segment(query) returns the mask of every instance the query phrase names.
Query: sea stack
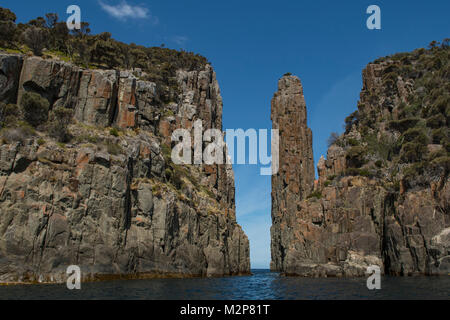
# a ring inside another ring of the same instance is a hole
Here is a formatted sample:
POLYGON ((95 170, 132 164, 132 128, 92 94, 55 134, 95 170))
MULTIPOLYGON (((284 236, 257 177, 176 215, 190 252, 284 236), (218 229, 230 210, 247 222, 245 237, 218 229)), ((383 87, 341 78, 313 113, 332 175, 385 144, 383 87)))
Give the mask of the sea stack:
POLYGON ((278 129, 280 134, 279 147, 279 172, 272 176, 272 215, 273 225, 271 231, 272 242, 271 247, 272 256, 271 269, 275 271, 284 271, 289 258, 288 247, 292 241, 291 234, 288 230, 295 227, 296 216, 301 202, 309 196, 314 186, 314 166, 312 146, 312 133, 307 124, 307 111, 301 81, 297 76, 286 75, 278 81, 278 90, 273 97, 271 107, 271 117, 273 124, 273 129, 278 129))

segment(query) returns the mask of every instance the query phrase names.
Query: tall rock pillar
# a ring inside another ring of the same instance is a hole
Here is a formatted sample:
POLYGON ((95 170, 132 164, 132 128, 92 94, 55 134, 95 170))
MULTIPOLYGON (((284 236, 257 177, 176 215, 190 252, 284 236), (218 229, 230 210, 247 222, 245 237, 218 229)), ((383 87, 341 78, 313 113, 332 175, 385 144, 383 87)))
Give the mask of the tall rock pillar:
POLYGON ((280 136, 279 147, 279 158, 280 168, 278 173, 272 177, 272 227, 271 232, 272 242, 271 249, 272 255, 271 270, 276 271, 282 271, 288 244, 291 243, 293 233, 289 231, 294 225, 295 218, 301 201, 309 196, 313 189, 315 177, 312 144, 312 132, 307 126, 307 111, 301 81, 297 76, 286 75, 278 82, 278 90, 272 99, 271 112, 271 117, 274 129, 279 129, 280 136))

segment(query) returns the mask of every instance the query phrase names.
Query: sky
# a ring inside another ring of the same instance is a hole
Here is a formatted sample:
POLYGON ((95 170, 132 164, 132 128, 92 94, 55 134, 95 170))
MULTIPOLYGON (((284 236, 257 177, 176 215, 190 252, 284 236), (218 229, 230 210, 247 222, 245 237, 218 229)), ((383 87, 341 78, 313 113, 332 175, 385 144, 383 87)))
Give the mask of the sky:
MULTIPOLYGON (((128 0, 91 0, 19 1, 2 0, 0 5, 14 11, 18 17, 18 22, 25 22, 49 12, 57 12, 63 21, 67 19, 66 8, 73 3, 81 7, 82 20, 90 22, 93 33, 111 32, 114 38, 120 41, 148 46, 160 46, 191 51, 207 57, 216 71, 224 102, 223 117, 224 129, 271 129, 270 102, 277 87, 278 79, 287 72, 300 76, 303 85, 308 114, 308 124, 313 133, 314 160, 316 164, 321 155, 326 155, 328 137, 333 132, 342 132, 345 118, 355 110, 362 85, 361 73, 366 65, 377 58, 426 46, 433 40, 440 40, 450 37, 450 0, 370 0, 327 1, 323 0, 228 1, 200 0, 193 1, 177 0, 140 1, 128 0), (381 10, 381 30, 369 30, 365 24, 370 15, 365 12, 370 5, 378 5, 381 10)), ((235 165, 237 219, 250 239, 252 268, 269 268, 270 260, 271 193, 271 177, 260 176, 258 166, 235 165)))

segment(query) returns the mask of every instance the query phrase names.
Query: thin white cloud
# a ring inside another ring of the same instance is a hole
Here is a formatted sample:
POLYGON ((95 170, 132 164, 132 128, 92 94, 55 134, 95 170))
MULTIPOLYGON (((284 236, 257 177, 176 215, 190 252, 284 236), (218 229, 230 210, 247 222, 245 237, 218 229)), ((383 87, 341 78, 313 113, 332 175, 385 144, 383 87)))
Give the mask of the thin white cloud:
POLYGON ((181 46, 183 46, 188 42, 189 38, 185 36, 175 36, 170 39, 178 45, 181 46))
POLYGON ((155 25, 158 23, 157 17, 152 16, 148 8, 140 5, 131 5, 124 0, 120 3, 115 5, 111 5, 100 0, 98 1, 102 9, 106 12, 111 16, 118 19, 122 20, 133 19, 151 19, 155 25))

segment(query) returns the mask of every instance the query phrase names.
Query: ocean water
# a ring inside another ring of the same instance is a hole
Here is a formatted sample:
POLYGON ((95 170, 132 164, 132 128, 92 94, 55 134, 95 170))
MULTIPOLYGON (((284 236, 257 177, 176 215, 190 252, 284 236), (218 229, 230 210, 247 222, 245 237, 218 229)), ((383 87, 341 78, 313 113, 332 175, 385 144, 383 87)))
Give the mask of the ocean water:
POLYGON ((381 290, 368 291, 365 278, 345 279, 337 279, 333 278, 319 279, 284 277, 266 270, 253 270, 253 276, 230 277, 207 279, 169 279, 131 280, 89 283, 83 283, 81 290, 70 291, 63 285, 34 285, 0 286, 0 299, 95 299, 184 300, 307 300, 337 299, 342 300, 351 299, 431 299, 450 300, 450 276, 442 277, 382 277, 381 290))

